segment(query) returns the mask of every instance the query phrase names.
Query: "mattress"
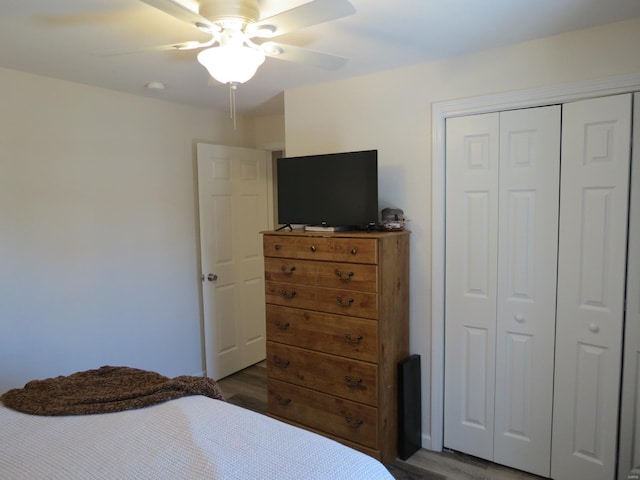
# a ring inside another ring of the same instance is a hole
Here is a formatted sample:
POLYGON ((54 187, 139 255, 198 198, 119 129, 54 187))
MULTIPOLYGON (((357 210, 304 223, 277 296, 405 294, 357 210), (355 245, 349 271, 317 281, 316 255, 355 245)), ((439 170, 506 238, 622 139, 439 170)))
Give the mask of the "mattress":
POLYGON ((12 410, 0 404, 0 479, 84 479, 156 479, 319 480, 393 480, 392 476, 382 464, 373 458, 329 439, 232 404, 198 395, 185 397, 141 409, 106 414, 50 417, 29 415, 12 410))

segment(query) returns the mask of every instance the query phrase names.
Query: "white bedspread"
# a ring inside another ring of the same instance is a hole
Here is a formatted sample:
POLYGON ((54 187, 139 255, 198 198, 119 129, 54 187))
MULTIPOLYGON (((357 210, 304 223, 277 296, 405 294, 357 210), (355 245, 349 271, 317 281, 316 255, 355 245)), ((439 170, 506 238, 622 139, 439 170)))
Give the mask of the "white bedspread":
POLYGON ((328 439, 231 404, 201 396, 190 396, 143 409, 100 415, 53 417, 32 416, 11 410, 0 404, 0 479, 83 479, 155 479, 320 480, 393 480, 392 476, 381 463, 368 456, 328 439))

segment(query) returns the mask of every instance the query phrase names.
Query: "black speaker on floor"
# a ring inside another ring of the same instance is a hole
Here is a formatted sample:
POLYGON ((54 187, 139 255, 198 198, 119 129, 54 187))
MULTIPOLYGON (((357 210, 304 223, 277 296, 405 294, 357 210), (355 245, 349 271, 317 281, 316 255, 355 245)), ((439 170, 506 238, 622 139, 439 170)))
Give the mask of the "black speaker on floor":
POLYGON ((398 364, 398 455, 402 460, 406 460, 421 448, 421 392, 420 355, 414 354, 398 364))

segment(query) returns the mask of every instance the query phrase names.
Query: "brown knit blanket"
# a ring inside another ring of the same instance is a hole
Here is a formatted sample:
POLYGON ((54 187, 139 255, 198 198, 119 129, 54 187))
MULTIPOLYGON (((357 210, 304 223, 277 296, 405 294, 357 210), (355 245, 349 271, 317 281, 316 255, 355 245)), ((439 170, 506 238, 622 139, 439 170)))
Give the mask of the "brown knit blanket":
POLYGON ((0 397, 5 406, 29 414, 49 416, 109 413, 145 407, 181 397, 193 395, 202 395, 217 399, 224 400, 216 382, 212 379, 192 376, 180 376, 172 379, 154 372, 125 367, 104 366, 98 369, 85 371, 66 376, 31 381, 22 388, 10 390, 0 397))

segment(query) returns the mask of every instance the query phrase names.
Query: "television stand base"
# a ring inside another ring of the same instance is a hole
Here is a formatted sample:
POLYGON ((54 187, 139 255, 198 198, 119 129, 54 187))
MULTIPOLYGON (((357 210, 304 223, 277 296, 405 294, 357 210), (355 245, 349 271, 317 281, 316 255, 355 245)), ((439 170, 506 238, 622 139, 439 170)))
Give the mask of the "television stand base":
POLYGON ((346 226, 335 226, 313 225, 306 225, 304 228, 305 231, 314 232, 333 232, 348 231, 352 229, 352 227, 346 226))

